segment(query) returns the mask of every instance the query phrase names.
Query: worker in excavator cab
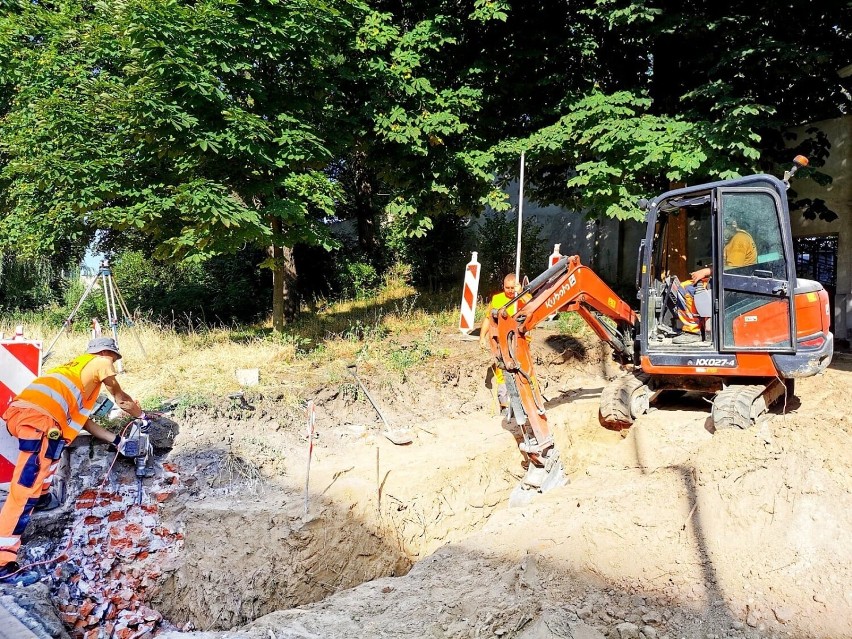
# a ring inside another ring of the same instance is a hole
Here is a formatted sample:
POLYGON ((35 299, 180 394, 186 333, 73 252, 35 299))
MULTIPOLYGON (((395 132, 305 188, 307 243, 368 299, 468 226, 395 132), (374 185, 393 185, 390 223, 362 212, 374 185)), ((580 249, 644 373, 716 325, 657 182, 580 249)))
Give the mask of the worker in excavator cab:
MULTIPOLYGON (((480 329, 479 344, 482 349, 489 350, 488 340, 492 330, 496 330, 491 319, 491 311, 501 308, 506 305, 520 293, 521 287, 514 273, 508 273, 503 279, 503 290, 493 296, 484 316, 480 329)), ((501 414, 505 412, 509 405, 509 396, 502 370, 495 365, 493 365, 494 379, 497 385, 497 395, 501 414)), ((508 315, 514 315, 518 310, 517 303, 510 305, 507 309, 508 315)), ((528 295, 521 298, 520 305, 522 306, 531 297, 528 295)))
POLYGON ((45 373, 31 382, 12 402, 2 417, 10 434, 19 440, 19 453, 7 497, 0 511, 0 583, 31 584, 40 578, 37 572, 21 569, 16 560, 22 537, 34 510, 49 510, 60 505, 49 490, 63 450, 84 430, 96 438, 113 445, 122 453, 127 440, 100 426, 89 418, 97 400, 102 385, 106 387, 119 407, 132 416, 142 420, 146 417, 139 404, 123 390, 116 379, 115 362, 122 357, 113 338, 96 338, 89 342, 86 353, 45 373))
MULTIPOLYGON (((699 318, 695 308, 694 296, 699 287, 709 287, 709 279, 712 274, 712 265, 692 272, 689 279, 682 282, 674 281, 672 289, 676 299, 676 307, 678 318, 682 325, 681 333, 672 340, 674 344, 687 344, 701 341, 699 318)), ((750 233, 740 227, 737 221, 732 217, 726 217, 724 228, 725 247, 723 253, 725 269, 740 268, 757 264, 758 254, 756 244, 750 233)))

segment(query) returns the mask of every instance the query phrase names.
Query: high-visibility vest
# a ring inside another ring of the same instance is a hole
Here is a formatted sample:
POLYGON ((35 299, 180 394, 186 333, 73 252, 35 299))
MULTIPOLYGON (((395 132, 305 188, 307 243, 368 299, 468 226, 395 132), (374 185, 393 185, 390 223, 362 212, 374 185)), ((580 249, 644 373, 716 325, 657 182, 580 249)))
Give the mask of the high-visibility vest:
MULTIPOLYGON (((492 298, 491 303, 491 308, 496 310, 506 305, 513 298, 509 298, 505 293, 500 292, 495 294, 492 298)), ((507 311, 510 316, 512 316, 516 313, 515 304, 508 306, 507 311)))
POLYGON ((48 412, 61 427, 63 438, 72 442, 83 428, 99 395, 100 385, 96 386, 88 397, 83 396, 84 389, 81 374, 83 368, 97 356, 89 354, 84 354, 71 361, 50 370, 30 383, 15 399, 35 404, 48 412))

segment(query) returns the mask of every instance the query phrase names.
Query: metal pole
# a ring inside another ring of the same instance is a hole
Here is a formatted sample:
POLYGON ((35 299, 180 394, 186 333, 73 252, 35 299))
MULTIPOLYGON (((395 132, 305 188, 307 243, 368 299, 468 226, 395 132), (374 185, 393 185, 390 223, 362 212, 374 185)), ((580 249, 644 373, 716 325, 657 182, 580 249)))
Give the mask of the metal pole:
POLYGON ((516 269, 515 267, 516 283, 520 282, 521 245, 522 235, 523 204, 524 202, 524 182, 525 160, 525 154, 522 150, 521 156, 520 171, 519 198, 518 209, 517 243, 516 248, 516 269))
POLYGON ((103 283, 105 304, 107 317, 108 322, 111 328, 114 340, 118 343, 118 336, 117 332, 118 320, 115 297, 112 285, 112 280, 111 271, 106 267, 102 267, 101 274, 103 283))

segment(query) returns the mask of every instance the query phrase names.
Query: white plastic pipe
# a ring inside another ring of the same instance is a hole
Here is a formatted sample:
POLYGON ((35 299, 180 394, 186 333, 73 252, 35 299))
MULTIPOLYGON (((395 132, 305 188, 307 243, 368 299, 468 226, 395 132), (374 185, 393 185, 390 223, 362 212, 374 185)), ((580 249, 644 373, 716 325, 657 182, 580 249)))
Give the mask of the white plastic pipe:
POLYGON ((521 244, 522 234, 523 205, 524 201, 524 182, 525 160, 525 154, 522 150, 521 156, 520 169, 519 195, 518 212, 517 242, 516 247, 516 267, 515 272, 516 278, 516 282, 520 283, 521 244))

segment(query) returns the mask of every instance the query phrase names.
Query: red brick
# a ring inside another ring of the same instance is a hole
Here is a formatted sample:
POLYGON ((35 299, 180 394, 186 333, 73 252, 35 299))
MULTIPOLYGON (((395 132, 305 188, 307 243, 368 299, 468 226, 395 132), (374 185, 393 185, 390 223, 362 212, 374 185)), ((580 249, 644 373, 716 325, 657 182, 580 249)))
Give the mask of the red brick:
POLYGON ((136 559, 141 561, 147 559, 150 553, 146 550, 144 550, 137 554, 136 559))
POLYGON ((141 525, 134 523, 129 523, 124 527, 124 531, 129 535, 133 536, 136 535, 140 535, 143 531, 141 525))
POLYGON ((101 522, 101 518, 93 515, 89 515, 84 518, 84 525, 89 526, 93 526, 101 522))
POLYGON ((129 549, 133 546, 131 540, 127 538, 117 537, 112 537, 109 542, 110 547, 114 549, 129 549))
POLYGON ((138 610, 139 615, 147 622, 154 622, 158 621, 162 619, 162 615, 158 612, 146 606, 140 606, 138 610))
POLYGON ((75 613, 71 612, 60 612, 60 618, 63 624, 67 626, 72 626, 79 620, 79 616, 75 613))
POLYGON ((167 462, 162 464, 162 466, 165 471, 172 473, 177 473, 178 471, 177 465, 173 463, 167 462))
POLYGON ((96 628, 89 630, 83 634, 84 639, 98 639, 98 638, 100 634, 100 629, 96 628))
POLYGON ((163 503, 169 500, 174 497, 174 492, 159 492, 154 494, 155 499, 159 503, 163 503))
POLYGON ((95 603, 87 599, 80 604, 79 609, 79 616, 82 618, 89 616, 92 611, 95 607, 95 603))
POLYGON ((125 519, 125 513, 122 511, 114 511, 108 514, 108 521, 113 522, 125 519))

